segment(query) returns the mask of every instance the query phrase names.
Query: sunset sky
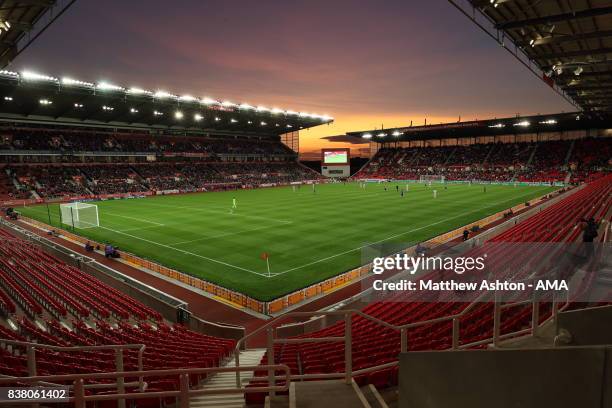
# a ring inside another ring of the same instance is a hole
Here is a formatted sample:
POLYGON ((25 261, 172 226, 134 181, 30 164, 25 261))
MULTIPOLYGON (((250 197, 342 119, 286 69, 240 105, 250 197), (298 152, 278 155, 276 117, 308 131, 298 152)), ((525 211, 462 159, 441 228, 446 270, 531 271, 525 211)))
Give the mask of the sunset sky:
POLYGON ((335 117, 335 123, 306 131, 301 134, 301 150, 307 152, 331 145, 320 137, 343 134, 348 131, 422 123, 425 117, 431 123, 500 116, 571 111, 572 107, 528 71, 444 0, 290 0, 252 0, 100 1, 84 0, 78 2, 8 68, 15 70, 29 69, 56 76, 67 75, 87 81, 105 80, 122 85, 212 97, 219 99, 327 114, 335 117))

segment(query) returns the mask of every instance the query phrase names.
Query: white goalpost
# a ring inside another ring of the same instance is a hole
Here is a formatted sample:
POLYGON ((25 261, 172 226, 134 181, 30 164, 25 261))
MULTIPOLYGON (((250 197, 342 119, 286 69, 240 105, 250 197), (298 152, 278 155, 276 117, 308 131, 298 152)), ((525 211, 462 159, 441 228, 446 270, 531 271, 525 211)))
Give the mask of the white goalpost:
POLYGON ((444 183, 445 179, 445 176, 441 175, 421 175, 419 181, 421 183, 444 183))
POLYGON ((62 223, 79 229, 98 227, 99 223, 98 209, 97 205, 93 204, 79 202, 60 204, 61 220, 62 223))

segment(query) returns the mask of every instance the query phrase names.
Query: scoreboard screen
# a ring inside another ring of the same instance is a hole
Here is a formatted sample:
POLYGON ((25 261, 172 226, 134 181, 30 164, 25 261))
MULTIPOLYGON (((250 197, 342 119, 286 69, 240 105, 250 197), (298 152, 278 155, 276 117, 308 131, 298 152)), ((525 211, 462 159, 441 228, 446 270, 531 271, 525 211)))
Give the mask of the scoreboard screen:
POLYGON ((323 165, 340 165, 349 163, 349 149, 343 149, 322 149, 322 159, 323 165))

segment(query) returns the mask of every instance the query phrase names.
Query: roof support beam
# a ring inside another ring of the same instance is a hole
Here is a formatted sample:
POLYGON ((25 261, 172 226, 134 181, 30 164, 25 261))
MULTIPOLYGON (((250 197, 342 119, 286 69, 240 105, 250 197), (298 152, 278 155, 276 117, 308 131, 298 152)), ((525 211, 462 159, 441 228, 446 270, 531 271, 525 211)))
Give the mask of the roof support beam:
POLYGON ((612 47, 605 47, 589 50, 587 49, 583 50, 560 52, 556 52, 552 53, 535 55, 533 59, 549 59, 568 58, 582 56, 593 55, 612 54, 612 47))
POLYGON ((558 22, 567 21, 584 18, 593 17, 610 14, 612 14, 612 6, 607 7, 593 8, 578 11, 540 17, 521 20, 512 21, 496 24, 495 28, 502 30, 506 30, 537 25, 541 25, 558 22))
POLYGON ((533 46, 536 46, 548 44, 560 44, 560 43, 576 41, 612 37, 612 30, 604 30, 600 31, 596 31, 587 33, 577 34, 553 34, 545 37, 539 38, 534 41, 533 46))

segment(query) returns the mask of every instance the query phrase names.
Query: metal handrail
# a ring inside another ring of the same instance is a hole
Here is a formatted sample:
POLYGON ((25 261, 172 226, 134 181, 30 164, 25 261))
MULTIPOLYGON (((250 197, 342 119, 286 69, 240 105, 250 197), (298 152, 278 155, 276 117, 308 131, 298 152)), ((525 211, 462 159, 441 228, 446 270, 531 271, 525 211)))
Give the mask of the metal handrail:
MULTIPOLYGON (((0 344, 22 347, 26 347, 28 375, 32 378, 37 376, 36 359, 36 349, 45 349, 63 352, 107 350, 115 350, 115 366, 117 371, 123 371, 124 367, 124 359, 123 351, 130 349, 138 349, 138 369, 141 373, 143 369, 143 355, 146 348, 145 344, 108 345, 86 346, 58 346, 29 342, 19 341, 8 339, 0 339, 0 344)), ((118 377, 116 383, 106 385, 109 387, 116 387, 119 392, 123 392, 126 386, 137 385, 142 392, 145 388, 145 384, 143 378, 139 377, 137 382, 125 383, 124 377, 118 377)), ((120 408, 125 408, 125 403, 122 399, 119 403, 120 408)), ((96 385, 89 385, 85 388, 100 388, 96 385)), ((22 377, 11 377, 12 382, 17 378, 20 382, 22 377)), ((9 381, 0 377, 0 384, 9 381)))
MULTIPOLYGON (((148 398, 180 397, 179 408, 189 408, 190 404, 189 397, 201 395, 211 395, 234 394, 261 392, 283 392, 289 390, 290 376, 290 368, 282 364, 275 365, 232 367, 217 367, 139 371, 131 371, 123 372, 56 375, 23 377, 18 377, 18 381, 22 383, 34 384, 42 382, 52 382, 73 381, 73 396, 68 398, 68 402, 73 402, 76 408, 85 408, 88 401, 96 401, 115 400, 125 405, 125 400, 148 398), (276 386, 266 386, 211 389, 191 389, 189 376, 195 374, 230 372, 253 371, 258 369, 279 370, 284 371, 285 384, 276 386), (117 379, 117 382, 126 377, 137 377, 141 378, 152 377, 172 376, 173 374, 179 376, 180 390, 168 391, 159 391, 145 392, 141 389, 136 392, 126 392, 120 389, 116 394, 90 395, 85 394, 85 380, 108 379, 117 379)), ((28 400, 10 401, 16 404, 31 404, 40 403, 40 400, 28 400)), ((0 378, 0 385, 13 383, 15 378, 0 378)))

